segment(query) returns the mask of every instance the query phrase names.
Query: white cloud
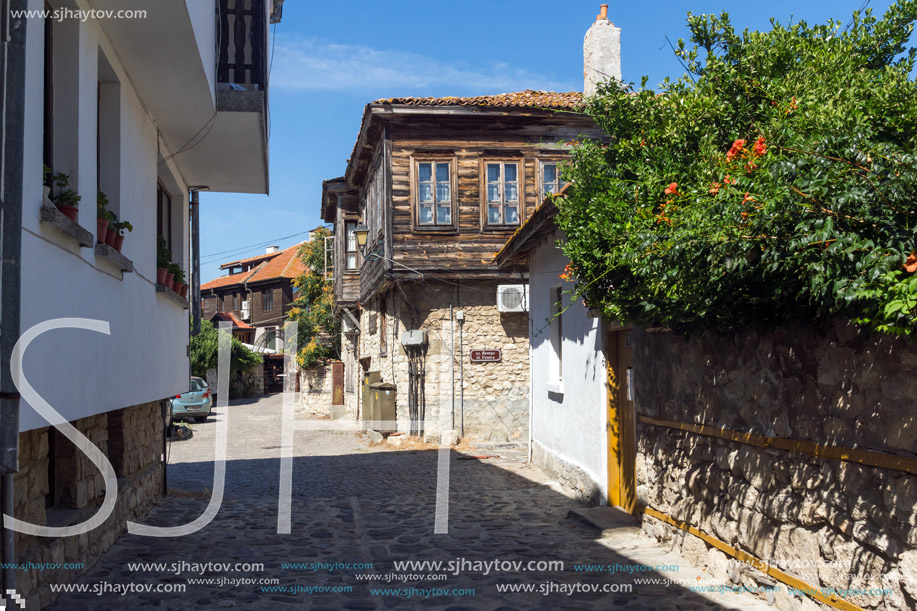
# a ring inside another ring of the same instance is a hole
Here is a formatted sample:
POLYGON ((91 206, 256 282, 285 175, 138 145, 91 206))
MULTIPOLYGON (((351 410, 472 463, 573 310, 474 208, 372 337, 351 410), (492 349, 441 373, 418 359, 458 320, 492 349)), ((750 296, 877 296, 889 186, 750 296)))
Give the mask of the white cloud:
POLYGON ((410 52, 374 49, 367 46, 322 43, 312 39, 290 39, 277 37, 271 74, 271 88, 290 90, 356 92, 364 91, 379 92, 392 96, 413 95, 430 95, 443 90, 460 94, 482 95, 529 89, 567 91, 577 89, 576 85, 495 61, 485 66, 472 66, 465 62, 446 62, 410 52))

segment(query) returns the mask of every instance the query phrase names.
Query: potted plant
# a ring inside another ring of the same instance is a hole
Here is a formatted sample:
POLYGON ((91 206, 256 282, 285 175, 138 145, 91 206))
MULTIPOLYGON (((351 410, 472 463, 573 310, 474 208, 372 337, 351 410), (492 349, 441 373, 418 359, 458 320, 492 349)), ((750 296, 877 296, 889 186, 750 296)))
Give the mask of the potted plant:
POLYGON ((132 232, 133 228, 131 222, 124 220, 120 220, 114 223, 114 228, 116 235, 114 242, 114 248, 119 252, 121 252, 125 235, 125 231, 132 232))
POLYGON ((107 243, 107 235, 109 227, 114 219, 114 215, 107 207, 109 203, 109 198, 101 191, 97 191, 97 243, 107 243))
POLYGON ((181 286, 183 282, 184 278, 184 272, 178 264, 172 263, 170 270, 173 275, 173 282, 171 286, 172 290, 176 293, 179 294, 181 290, 181 286))
POLYGON ((180 292, 181 297, 187 299, 188 289, 189 291, 189 285, 183 281, 180 292))
POLYGON ((70 188, 69 175, 60 173, 53 176, 53 186, 57 188, 57 193, 50 197, 52 201, 62 213, 75 222, 77 221, 78 209, 79 202, 81 198, 75 191, 70 188))
POLYGON ((44 196, 46 198, 50 201, 50 199, 52 184, 50 178, 52 170, 47 165, 43 165, 43 173, 42 180, 44 196))
POLYGON ((117 233, 114 229, 114 225, 118 222, 118 218, 116 214, 112 212, 109 212, 109 218, 110 222, 105 235, 105 244, 110 247, 114 248, 114 244, 117 233))
POLYGON ((170 250, 167 246, 167 242, 163 236, 158 236, 157 241, 157 283, 168 286, 167 282, 168 268, 171 263, 172 254, 170 250))

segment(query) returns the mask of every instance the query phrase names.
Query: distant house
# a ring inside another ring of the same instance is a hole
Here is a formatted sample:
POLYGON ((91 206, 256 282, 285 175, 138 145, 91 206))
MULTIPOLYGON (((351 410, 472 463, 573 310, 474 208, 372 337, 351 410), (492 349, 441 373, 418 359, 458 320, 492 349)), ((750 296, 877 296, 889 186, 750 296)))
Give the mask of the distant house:
POLYGON ((63 434, 57 418, 41 413, 42 404, 18 389, 9 375, 10 351, 22 334, 41 325, 95 321, 99 328, 48 329, 23 353, 23 375, 46 402, 102 452, 118 480, 116 508, 103 524, 78 537, 36 536, 15 532, 15 541, 3 539, 3 566, 40 563, 54 556, 61 570, 4 569, 2 591, 18 591, 30 610, 46 606, 56 595, 49 586, 73 580, 115 542, 129 520, 139 521, 163 495, 165 424, 170 397, 188 390, 189 301, 157 280, 157 244, 161 238, 171 250, 171 262, 190 276, 191 262, 189 210, 193 191, 266 193, 268 188, 267 125, 267 61, 272 1, 220 1, 221 15, 216 18, 214 2, 54 2, 20 0, 4 6, 5 37, 0 62, 10 68, 2 92, 2 202, 3 293, 0 341, 3 355, 0 458, 5 513, 39 527, 79 524, 99 512, 106 490, 98 467, 63 434), (100 191, 108 200, 107 209, 133 225, 120 250, 101 243, 105 218, 96 209, 100 191), (14 16, 10 9, 27 8, 34 16, 14 16), (43 164, 52 176, 43 179, 43 164))
POLYGON ((304 265, 298 255, 301 243, 282 250, 275 246, 268 247, 263 254, 221 264, 220 268, 228 271, 228 275, 220 277, 201 285, 202 317, 212 321, 226 321, 233 323, 233 333, 246 343, 256 346, 259 350, 283 351, 282 327, 295 297, 293 282, 304 270, 304 265))

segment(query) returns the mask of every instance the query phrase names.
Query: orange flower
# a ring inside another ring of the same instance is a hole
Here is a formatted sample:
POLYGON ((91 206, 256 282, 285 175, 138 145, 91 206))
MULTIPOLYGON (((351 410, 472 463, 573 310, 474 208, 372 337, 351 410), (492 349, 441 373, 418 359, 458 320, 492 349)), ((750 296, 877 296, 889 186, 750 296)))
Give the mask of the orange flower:
POLYGON ((742 139, 736 139, 729 150, 726 154, 727 161, 731 159, 739 154, 744 148, 746 140, 742 139))
POLYGON ((709 188, 709 191, 710 195, 715 195, 719 192, 721 185, 721 184, 717 182, 712 182, 709 188))
POLYGON ((765 142, 765 138, 762 136, 757 139, 754 146, 753 152, 755 156, 761 156, 766 154, 767 150, 765 142))
POLYGON ((743 199, 741 203, 743 205, 750 201, 756 201, 754 197, 750 196, 749 192, 746 192, 743 199))
POLYGON ((746 172, 749 173, 755 170, 758 166, 753 161, 749 161, 746 165, 746 172))
POLYGON ((673 181, 664 191, 664 195, 681 195, 677 190, 678 185, 673 181))
POLYGON ((795 97, 792 97, 791 103, 785 112, 785 114, 789 114, 794 110, 798 108, 798 105, 795 99, 795 97))
POLYGON ((574 272, 571 263, 568 263, 565 267, 563 272, 558 277, 565 281, 571 281, 574 276, 574 272))
POLYGON ((726 175, 723 181, 724 184, 734 184, 734 182, 730 175, 726 175))
POLYGON ((744 212, 743 213, 742 211, 741 216, 743 219, 743 220, 748 218, 749 214, 750 213, 744 212))
POLYGON ((642 139, 640 145, 640 147, 644 147, 646 146, 646 142, 645 139, 642 139))
POLYGON ((917 271, 917 251, 913 251, 908 257, 904 266, 905 270, 911 273, 917 271))

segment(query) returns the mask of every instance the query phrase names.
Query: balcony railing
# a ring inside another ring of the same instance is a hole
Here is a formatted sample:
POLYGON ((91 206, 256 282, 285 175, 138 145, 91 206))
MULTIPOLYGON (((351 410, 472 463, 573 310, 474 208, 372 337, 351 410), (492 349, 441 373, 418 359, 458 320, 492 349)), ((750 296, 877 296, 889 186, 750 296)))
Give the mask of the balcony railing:
POLYGON ((230 86, 227 88, 265 91, 267 72, 267 15, 264 0, 217 0, 218 14, 218 38, 217 83, 230 86))

